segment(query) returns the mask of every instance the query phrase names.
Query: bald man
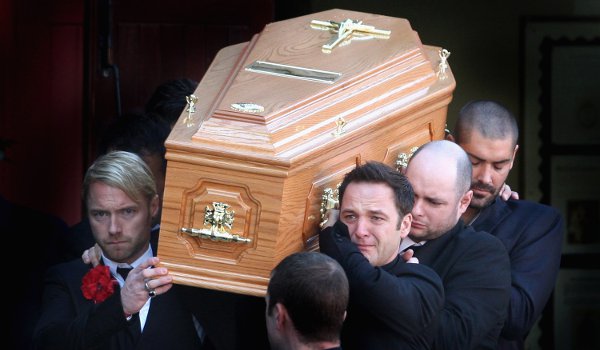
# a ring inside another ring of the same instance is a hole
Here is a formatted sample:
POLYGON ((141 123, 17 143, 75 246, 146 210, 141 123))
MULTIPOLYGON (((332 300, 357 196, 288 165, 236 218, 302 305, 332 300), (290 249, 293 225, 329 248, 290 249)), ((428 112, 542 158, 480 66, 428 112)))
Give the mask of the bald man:
POLYGON ((408 238, 403 239, 400 248, 404 250, 409 247, 415 251, 414 255, 421 264, 431 267, 441 277, 445 293, 445 304, 438 318, 439 326, 433 345, 433 349, 495 349, 500 331, 504 323, 508 306, 510 291, 510 266, 508 256, 500 240, 485 232, 478 232, 464 224, 461 217, 470 204, 473 194, 470 189, 472 168, 466 153, 455 143, 448 141, 433 141, 421 147, 412 157, 406 171, 406 175, 414 190, 415 198, 412 214, 413 220, 408 238))

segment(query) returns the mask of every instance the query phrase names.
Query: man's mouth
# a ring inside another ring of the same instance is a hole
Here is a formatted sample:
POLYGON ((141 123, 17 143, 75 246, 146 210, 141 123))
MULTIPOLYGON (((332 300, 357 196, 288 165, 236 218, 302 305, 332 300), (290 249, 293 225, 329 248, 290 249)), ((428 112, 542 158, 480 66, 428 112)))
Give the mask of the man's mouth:
POLYGON ((419 222, 413 221, 411 224, 411 228, 420 229, 424 229, 426 226, 423 224, 419 222))

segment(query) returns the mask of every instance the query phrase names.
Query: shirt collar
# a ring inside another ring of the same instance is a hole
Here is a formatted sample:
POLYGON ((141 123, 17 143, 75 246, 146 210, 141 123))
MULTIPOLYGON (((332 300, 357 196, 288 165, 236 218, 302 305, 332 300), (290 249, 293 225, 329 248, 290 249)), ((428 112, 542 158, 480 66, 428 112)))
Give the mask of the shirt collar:
POLYGON ((403 238, 401 242, 399 251, 402 252, 410 247, 414 245, 419 246, 425 245, 426 241, 416 242, 412 240, 409 236, 407 236, 403 238))
POLYGON ((124 268, 129 268, 127 267, 135 268, 148 259, 153 257, 153 253, 152 249, 150 245, 148 245, 148 248, 143 255, 130 264, 124 263, 118 263, 113 261, 109 259, 102 253, 102 258, 105 266, 109 266, 111 274, 118 279, 122 279, 120 275, 116 271, 117 267, 124 268))

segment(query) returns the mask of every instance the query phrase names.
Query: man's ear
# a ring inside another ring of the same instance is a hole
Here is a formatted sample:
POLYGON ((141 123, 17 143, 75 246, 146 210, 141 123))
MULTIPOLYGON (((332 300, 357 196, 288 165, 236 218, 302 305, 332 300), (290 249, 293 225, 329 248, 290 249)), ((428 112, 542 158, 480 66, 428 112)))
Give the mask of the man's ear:
POLYGON ((445 136, 445 139, 452 142, 455 142, 455 138, 454 137, 451 133, 447 133, 445 136))
POLYGON ((150 212, 152 217, 154 218, 158 213, 159 208, 160 200, 158 195, 155 195, 150 204, 150 212))
POLYGON ((468 190, 461 198, 459 204, 459 210, 461 216, 467 209, 472 199, 473 195, 473 191, 472 190, 468 190))
POLYGON ((512 159, 510 165, 510 169, 512 169, 514 162, 515 161, 517 152, 519 148, 519 146, 520 145, 516 144, 513 152, 512 159))
POLYGON ((291 320, 289 319, 289 315, 284 305, 280 303, 276 303, 276 304, 273 311, 276 322, 277 328, 281 330, 285 329, 288 325, 291 320))
POLYGON ((404 215, 400 221, 398 225, 397 229, 400 230, 400 238, 404 238, 409 234, 411 226, 412 220, 412 215, 413 214, 409 213, 405 215, 404 215))

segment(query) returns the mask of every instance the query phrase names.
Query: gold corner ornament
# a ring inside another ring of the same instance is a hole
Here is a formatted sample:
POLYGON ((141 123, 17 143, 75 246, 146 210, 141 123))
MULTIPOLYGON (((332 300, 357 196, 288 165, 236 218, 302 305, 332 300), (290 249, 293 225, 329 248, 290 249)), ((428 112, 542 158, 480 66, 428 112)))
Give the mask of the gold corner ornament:
POLYGON ((327 211, 330 209, 339 209, 339 188, 342 183, 338 183, 335 189, 329 188, 325 188, 323 193, 321 197, 321 202, 320 211, 321 221, 319 225, 322 229, 328 220, 327 215, 327 211))
POLYGON ((184 110, 188 113, 187 116, 183 119, 183 123, 187 126, 185 127, 190 127, 194 125, 192 121, 192 116, 196 111, 195 103, 196 104, 198 100, 198 99, 195 95, 191 94, 192 95, 186 96, 187 108, 184 110))
POLYGON ((344 128, 347 124, 346 120, 342 117, 339 117, 336 121, 335 123, 336 127, 332 134, 334 137, 338 137, 345 133, 345 132, 344 128))
POLYGON ((330 21, 312 20, 310 25, 312 29, 327 30, 337 34, 330 39, 330 41, 322 46, 322 51, 325 53, 331 53, 336 46, 342 46, 350 44, 353 39, 364 40, 375 39, 389 39, 392 31, 388 30, 378 29, 370 25, 366 25, 361 21, 349 19, 346 19, 340 22, 330 21))
POLYGON ((401 172, 405 170, 408 165, 409 160, 418 149, 418 148, 420 148, 415 146, 410 149, 409 153, 399 153, 397 157, 396 164, 396 170, 401 172))
POLYGON ((204 225, 211 227, 202 229, 188 228, 181 228, 181 232, 187 233, 191 236, 196 236, 200 238, 205 238, 217 241, 236 242, 249 243, 252 239, 235 234, 231 234, 227 229, 232 229, 234 220, 235 211, 229 209, 231 205, 221 202, 212 202, 212 209, 208 206, 205 207, 204 225))
POLYGON ((449 57, 451 54, 451 52, 445 49, 440 49, 438 54, 440 58, 440 62, 438 66, 438 68, 437 75, 440 80, 445 80, 447 77, 447 72, 445 71, 449 68, 447 61, 449 57))

